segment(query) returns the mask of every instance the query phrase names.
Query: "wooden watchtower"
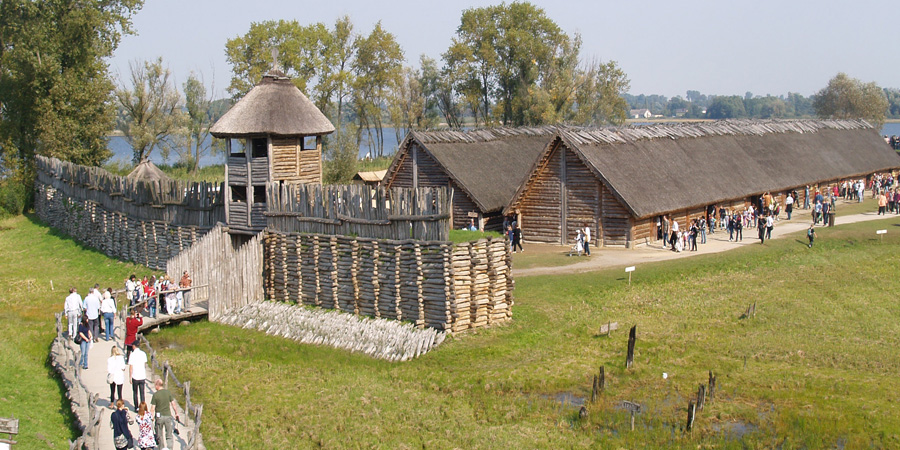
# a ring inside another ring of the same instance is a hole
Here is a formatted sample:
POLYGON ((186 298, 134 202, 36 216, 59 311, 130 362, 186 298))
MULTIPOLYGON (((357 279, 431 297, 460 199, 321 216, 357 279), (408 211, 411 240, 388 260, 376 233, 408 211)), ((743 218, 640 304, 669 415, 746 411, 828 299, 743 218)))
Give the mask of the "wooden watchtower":
POLYGON ((322 183, 322 137, 333 132, 335 127, 316 106, 298 89, 284 73, 274 70, 263 76, 262 80, 211 127, 211 135, 226 140, 226 223, 232 233, 254 234, 266 227, 266 187, 269 182, 278 181, 285 183, 322 183))

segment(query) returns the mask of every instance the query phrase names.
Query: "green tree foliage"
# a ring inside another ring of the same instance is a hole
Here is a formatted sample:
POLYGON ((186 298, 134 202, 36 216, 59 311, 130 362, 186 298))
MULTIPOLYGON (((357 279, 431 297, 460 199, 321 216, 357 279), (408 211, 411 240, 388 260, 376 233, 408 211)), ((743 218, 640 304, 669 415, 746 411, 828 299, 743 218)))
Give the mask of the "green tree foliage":
POLYGON ((580 125, 593 125, 614 124, 619 125, 625 122, 628 106, 622 94, 628 90, 630 83, 626 75, 613 60, 606 63, 593 63, 585 70, 577 72, 577 78, 583 81, 576 87, 575 96, 575 102, 569 109, 574 113, 568 120, 580 125))
POLYGON ((323 182, 327 184, 343 184, 348 183, 357 172, 357 168, 359 153, 359 146, 356 140, 357 133, 354 124, 347 124, 343 133, 334 135, 329 138, 330 143, 325 149, 325 156, 326 160, 323 167, 323 182))
POLYGON ((861 118, 866 120, 878 129, 882 127, 889 104, 884 92, 874 82, 866 83, 850 77, 844 73, 839 73, 830 80, 827 86, 817 93, 813 102, 817 117, 842 119, 861 118))
POLYGON ((130 63, 130 87, 126 87, 124 83, 120 83, 120 87, 115 90, 116 99, 123 112, 119 128, 124 132, 126 138, 133 149, 133 163, 137 164, 142 160, 148 158, 153 149, 159 148, 165 158, 172 146, 170 138, 182 122, 181 97, 171 79, 171 71, 163 65, 162 57, 155 61, 135 62, 130 63))
POLYGON ((710 104, 707 110, 707 117, 713 119, 743 118, 747 116, 742 96, 718 96, 711 100, 710 104))
POLYGON ((884 93, 888 101, 888 114, 895 118, 900 117, 900 90, 893 88, 885 88, 884 93))
POLYGON ((447 68, 439 69, 435 60, 422 54, 420 59, 421 73, 421 82, 427 111, 432 111, 436 108, 444 119, 447 126, 457 128, 462 127, 462 112, 458 98, 453 88, 456 83, 454 74, 447 68))
POLYGON ((384 151, 383 130, 384 126, 382 105, 386 103, 390 87, 396 84, 401 76, 402 63, 404 59, 403 52, 394 35, 384 30, 379 21, 368 36, 359 36, 356 40, 357 53, 351 67, 354 74, 353 97, 356 112, 359 122, 358 143, 364 135, 370 147, 376 149, 376 156, 382 156, 384 151))
POLYGON ((295 20, 291 21, 280 20, 253 23, 245 35, 229 39, 226 43, 226 58, 231 65, 233 75, 228 90, 236 101, 242 97, 261 80, 263 75, 272 69, 277 60, 278 68, 291 78, 294 84, 302 91, 307 93, 307 81, 316 79, 322 68, 322 56, 325 52, 325 42, 328 31, 324 24, 320 23, 304 26, 295 20))
POLYGON ((191 173, 197 173, 200 159, 206 155, 214 155, 222 150, 221 141, 210 139, 210 128, 221 115, 215 115, 216 111, 213 106, 213 100, 207 93, 206 85, 192 72, 183 86, 185 104, 182 119, 183 124, 179 133, 180 143, 174 147, 181 161, 191 173))
POLYGON ((109 101, 113 87, 104 58, 111 56, 124 34, 131 34, 131 16, 143 5, 141 0, 2 0, 0 4, 0 176, 4 183, 30 186, 33 175, 33 159, 36 154, 56 157, 81 164, 98 165, 108 158, 106 135, 114 126, 115 112, 109 101))

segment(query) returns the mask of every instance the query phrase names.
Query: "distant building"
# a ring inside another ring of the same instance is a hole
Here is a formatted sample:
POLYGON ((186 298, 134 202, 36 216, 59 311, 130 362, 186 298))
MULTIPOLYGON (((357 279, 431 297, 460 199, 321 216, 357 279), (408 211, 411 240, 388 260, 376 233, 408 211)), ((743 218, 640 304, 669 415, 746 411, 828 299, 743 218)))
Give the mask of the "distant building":
POLYGON ((352 184, 363 184, 371 186, 378 186, 386 174, 387 170, 380 170, 378 171, 362 171, 357 173, 352 179, 352 184))
POLYGON ((649 109, 631 109, 629 115, 629 117, 633 119, 650 119, 653 115, 649 109))

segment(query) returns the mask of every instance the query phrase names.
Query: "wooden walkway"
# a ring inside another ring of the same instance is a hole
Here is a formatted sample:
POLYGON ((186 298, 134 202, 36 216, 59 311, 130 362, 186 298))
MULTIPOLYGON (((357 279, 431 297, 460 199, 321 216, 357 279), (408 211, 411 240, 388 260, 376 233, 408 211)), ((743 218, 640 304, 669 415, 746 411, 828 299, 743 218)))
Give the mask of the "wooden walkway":
POLYGON ((208 301, 204 301, 197 304, 192 304, 190 310, 182 313, 169 315, 159 313, 156 318, 143 316, 143 325, 138 329, 139 333, 143 333, 161 326, 184 321, 193 321, 208 316, 208 301))

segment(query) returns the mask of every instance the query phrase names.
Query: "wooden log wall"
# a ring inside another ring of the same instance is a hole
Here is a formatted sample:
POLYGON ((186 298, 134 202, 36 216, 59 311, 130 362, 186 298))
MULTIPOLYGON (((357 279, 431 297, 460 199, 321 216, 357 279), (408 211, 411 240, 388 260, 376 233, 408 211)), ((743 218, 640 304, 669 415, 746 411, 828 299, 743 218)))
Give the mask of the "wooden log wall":
POLYGON ((452 243, 443 241, 392 240, 268 231, 264 239, 265 294, 269 299, 339 310, 353 314, 407 321, 420 328, 426 327, 457 332, 472 328, 488 326, 511 319, 513 283, 508 243, 505 239, 481 240, 452 247, 452 243))
POLYGON ((209 319, 214 320, 226 313, 263 300, 263 242, 262 233, 252 237, 234 235, 229 235, 222 226, 218 225, 190 248, 169 259, 166 264, 168 276, 179 280, 184 270, 188 270, 195 286, 208 286, 197 290, 192 295, 192 302, 208 301, 209 319))
POLYGON ((530 241, 549 242, 557 243, 561 242, 561 225, 560 220, 561 210, 560 161, 560 146, 557 141, 555 148, 546 154, 539 162, 538 169, 533 173, 528 181, 529 185, 528 194, 520 202, 519 211, 522 217, 520 225, 525 239, 530 241))
POLYGON ((592 244, 595 245, 601 241, 601 237, 598 231, 598 219, 600 212, 600 185, 599 181, 585 164, 583 164, 576 154, 570 150, 566 149, 566 229, 565 242, 571 243, 575 241, 577 230, 582 229, 586 226, 590 226, 591 232, 592 244))
POLYGON ((361 185, 325 186, 310 184, 288 184, 270 183, 268 187, 266 216, 268 228, 277 232, 340 235, 399 240, 412 239, 431 241, 445 241, 449 239, 450 200, 447 188, 391 189, 361 185))
POLYGON ((38 180, 35 187, 35 211, 42 221, 81 242, 97 249, 109 256, 138 263, 154 269, 165 270, 167 260, 193 245, 208 232, 208 228, 193 226, 178 226, 159 221, 141 220, 133 219, 126 214, 107 210, 94 201, 73 199, 51 186, 42 184, 38 180))
POLYGON ((612 192, 605 185, 601 185, 601 194, 600 206, 601 216, 600 220, 601 224, 602 246, 617 246, 630 247, 632 238, 632 227, 633 223, 631 214, 618 200, 612 192))

